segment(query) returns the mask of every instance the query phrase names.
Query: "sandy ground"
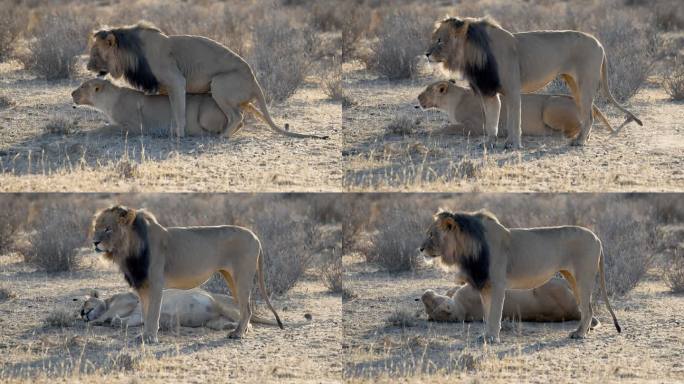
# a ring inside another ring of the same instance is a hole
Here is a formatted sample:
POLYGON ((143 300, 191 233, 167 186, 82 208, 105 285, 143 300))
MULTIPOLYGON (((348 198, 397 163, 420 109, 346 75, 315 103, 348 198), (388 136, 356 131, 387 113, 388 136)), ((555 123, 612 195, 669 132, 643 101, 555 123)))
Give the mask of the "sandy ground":
POLYGON ((356 253, 344 259, 350 288, 357 297, 343 301, 343 315, 345 367, 344 376, 351 381, 366 381, 453 382, 457 380, 465 382, 582 382, 648 382, 671 383, 684 381, 684 337, 681 314, 684 309, 684 296, 671 294, 655 270, 634 290, 625 297, 613 298, 611 302, 623 329, 622 335, 616 332, 602 302, 594 306, 603 324, 582 341, 570 340, 567 335, 577 327, 577 322, 553 323, 504 322, 500 344, 483 346, 474 340, 483 330, 483 323, 442 323, 428 322, 419 298, 426 289, 431 288, 442 293, 454 285, 447 274, 432 268, 413 273, 391 275, 368 266, 356 253), (414 326, 404 328, 387 325, 386 320, 398 308, 415 315, 414 326))
MULTIPOLYGON (((114 267, 89 254, 84 268, 71 273, 47 275, 26 266, 16 254, 0 256, 0 274, 3 287, 10 289, 14 297, 0 303, 0 381, 5 382, 170 382, 200 383, 217 381, 254 382, 337 382, 341 376, 342 366, 340 354, 341 338, 341 300, 339 295, 330 294, 320 281, 310 276, 301 281, 285 295, 272 297, 272 302, 286 325, 285 331, 272 326, 254 325, 250 333, 240 341, 227 339, 227 331, 217 331, 201 328, 181 328, 177 333, 170 331, 160 333, 160 344, 141 347, 133 340, 139 329, 126 330, 104 326, 90 326, 79 320, 72 326, 63 328, 45 327, 42 320, 56 308, 68 308, 76 312, 85 293, 95 287, 105 296, 127 290, 125 283, 114 267), (305 319, 305 314, 311 315, 311 320, 305 319)), ((257 310, 266 317, 266 307, 257 310)))
POLYGON ((340 161, 341 143, 341 103, 329 100, 320 87, 319 78, 312 75, 290 100, 270 106, 270 112, 277 123, 289 123, 292 131, 330 136, 329 140, 298 139, 286 137, 273 132, 266 125, 251 118, 246 119, 245 128, 230 140, 217 137, 170 139, 165 137, 127 136, 116 130, 108 129, 104 115, 88 107, 73 109, 70 93, 87 77, 48 83, 27 75, 16 62, 0 64, 0 94, 9 98, 11 105, 0 109, 0 191, 204 191, 340 191, 343 173, 340 161), (73 132, 65 135, 45 132, 44 127, 56 117, 76 124, 73 132))
MULTIPOLYGON (((446 113, 415 109, 417 95, 437 77, 425 74, 414 80, 389 82, 369 73, 359 61, 343 65, 345 84, 356 104, 343 110, 345 175, 344 182, 346 189, 356 191, 535 191, 678 191, 684 188, 684 110, 682 103, 670 101, 663 89, 652 83, 631 100, 626 106, 643 120, 644 126, 627 125, 614 137, 602 126, 595 123, 589 143, 582 148, 570 147, 567 139, 560 137, 524 138, 522 151, 503 151, 504 138, 500 138, 496 149, 483 152, 480 139, 456 134, 448 134, 446 113), (407 116, 418 123, 411 134, 386 133, 386 126, 399 116, 407 116)), ((624 119, 616 108, 608 106, 603 109, 613 127, 618 127, 624 119)))

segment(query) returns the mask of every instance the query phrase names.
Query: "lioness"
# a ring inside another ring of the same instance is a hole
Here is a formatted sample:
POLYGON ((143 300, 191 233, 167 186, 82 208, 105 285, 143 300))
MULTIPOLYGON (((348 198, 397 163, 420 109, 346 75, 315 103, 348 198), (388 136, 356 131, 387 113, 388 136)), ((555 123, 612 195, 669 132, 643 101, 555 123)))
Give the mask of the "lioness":
POLYGON ((503 96, 505 108, 501 108, 507 115, 506 119, 507 133, 506 148, 521 148, 521 93, 529 93, 540 89, 560 75, 568 85, 579 110, 581 133, 572 141, 571 145, 583 145, 589 137, 592 124, 592 110, 597 91, 601 87, 606 98, 627 115, 629 120, 642 124, 638 118, 615 101, 608 87, 606 55, 602 46, 596 38, 586 33, 575 31, 538 31, 515 33, 508 32, 490 18, 477 19, 469 18, 448 17, 436 23, 431 43, 426 55, 429 61, 443 64, 446 69, 463 73, 472 88, 482 95, 485 115, 485 130, 492 138, 497 136, 500 102, 498 94, 503 96))
MULTIPOLYGON (((581 131, 580 117, 576 105, 570 96, 562 95, 532 94, 521 94, 522 128, 522 134, 528 136, 543 136, 561 133, 570 138, 574 137, 581 131)), ((418 96, 419 105, 421 109, 436 108, 448 114, 450 123, 456 128, 466 134, 484 135, 479 96, 472 89, 457 85, 452 79, 450 81, 437 81, 427 86, 418 96)), ((597 107, 593 106, 594 116, 599 118, 607 126, 610 131, 614 132, 606 118, 597 107)), ((506 120, 505 116, 499 120, 499 127, 505 127, 506 120)), ((499 130, 497 134, 501 137, 505 136, 505 130, 499 130)))
MULTIPOLYGON (((580 311, 570 286, 564 279, 555 277, 537 288, 521 290, 506 290, 502 316, 507 319, 523 321, 544 322, 554 322, 580 320, 580 311)), ((482 303, 479 292, 469 284, 449 290, 445 295, 441 295, 430 289, 425 291, 421 298, 429 319, 435 321, 481 321, 484 317, 482 303)), ((597 319, 592 318, 591 328, 596 327, 599 323, 597 319)))
POLYGON ((220 43, 204 37, 183 35, 169 36, 149 23, 142 22, 135 25, 112 28, 103 28, 93 32, 90 42, 90 53, 87 68, 101 76, 108 74, 117 79, 122 77, 135 88, 150 93, 168 94, 176 128, 172 133, 182 137, 186 134, 186 93, 197 94, 209 93, 226 116, 229 123, 225 130, 231 132, 236 131, 242 121, 244 109, 255 110, 251 102, 256 101, 260 111, 259 115, 274 130, 290 137, 327 139, 327 136, 305 135, 288 131, 288 124, 283 130, 274 123, 267 108, 263 92, 250 67, 244 59, 220 43))
POLYGON ((598 269, 603 298, 610 313, 617 331, 621 329, 609 303, 605 286, 604 256, 601 242, 595 234, 586 228, 575 226, 543 227, 539 228, 505 228, 492 213, 484 211, 470 213, 439 211, 434 217, 420 250, 428 258, 439 258, 444 266, 457 266, 462 277, 479 292, 485 312, 486 329, 483 339, 488 342, 498 342, 504 303, 505 291, 509 289, 531 289, 541 286, 553 277, 559 271, 569 283, 580 308, 581 316, 579 328, 570 334, 571 338, 584 338, 590 327, 592 316, 591 297, 596 275, 598 269))
POLYGON ((104 252, 104 256, 118 265, 129 285, 134 288, 141 300, 144 323, 142 339, 150 343, 157 342, 163 288, 192 289, 206 282, 216 270, 223 275, 235 301, 240 309, 240 318, 237 328, 228 335, 232 338, 240 338, 245 334, 252 315, 250 300, 254 277, 257 276, 260 291, 266 303, 275 316, 278 325, 282 328, 280 318, 270 303, 264 282, 263 259, 261 243, 254 233, 248 229, 231 225, 200 227, 162 227, 151 213, 118 205, 99 211, 95 216, 92 226, 94 248, 98 252, 104 252))
MULTIPOLYGON (((236 327, 240 316, 238 308, 230 296, 210 293, 199 289, 184 290, 172 289, 163 290, 163 297, 160 315, 160 327, 164 329, 171 329, 176 326, 189 327, 206 327, 217 330, 221 330, 236 327)), ((109 322, 114 325, 121 325, 125 327, 134 327, 144 325, 142 310, 138 296, 130 292, 117 294, 105 299, 100 298, 97 292, 95 294, 87 297, 82 306, 80 313, 82 318, 87 322, 97 325, 109 322)), ((277 325, 276 321, 253 315, 252 320, 256 323, 271 325, 277 325)))
MULTIPOLYGON (((129 88, 119 87, 106 80, 100 79, 92 79, 85 82, 72 92, 72 97, 75 104, 92 106, 105 113, 112 123, 116 124, 131 132, 150 133, 158 135, 164 134, 171 124, 172 118, 169 100, 167 96, 159 95, 147 95, 129 88)), ((229 138, 241 128, 242 124, 235 126, 233 131, 227 131, 227 118, 209 95, 186 95, 186 135, 192 136, 206 134, 222 134, 229 138)))

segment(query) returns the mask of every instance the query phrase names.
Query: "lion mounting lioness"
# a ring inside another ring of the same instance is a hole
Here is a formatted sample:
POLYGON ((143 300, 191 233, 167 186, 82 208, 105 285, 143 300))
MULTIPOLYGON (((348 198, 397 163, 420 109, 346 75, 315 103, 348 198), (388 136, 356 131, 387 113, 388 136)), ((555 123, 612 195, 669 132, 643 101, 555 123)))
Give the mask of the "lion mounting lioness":
POLYGON ((142 338, 145 342, 157 343, 163 288, 188 289, 194 288, 205 282, 217 271, 222 274, 240 311, 240 316, 237 328, 230 333, 230 338, 241 338, 247 330, 252 314, 250 299, 255 277, 261 294, 265 302, 274 315, 278 325, 282 328, 282 322, 269 300, 264 280, 263 251, 259 240, 253 232, 243 227, 229 225, 200 227, 163 227, 150 212, 115 205, 97 213, 92 225, 94 247, 97 252, 103 252, 105 257, 118 265, 126 280, 140 298, 144 322, 142 338))
POLYGON ((581 316, 578 328, 569 336, 576 339, 585 337, 590 328, 593 315, 591 299, 597 271, 603 299, 618 332, 622 331, 608 299, 605 282, 603 247, 598 237, 588 229, 577 226, 568 226, 529 228, 505 228, 492 213, 484 211, 469 213, 440 211, 435 215, 420 249, 425 257, 439 259, 444 266, 457 266, 461 278, 478 291, 482 304, 486 329, 482 339, 488 342, 498 342, 506 291, 512 289, 531 289, 541 286, 560 272, 569 283, 580 310, 581 316))
POLYGON ((168 95, 176 129, 171 133, 183 137, 186 133, 186 94, 210 94, 227 119, 226 132, 234 132, 243 121, 243 111, 256 109, 251 103, 255 101, 260 111, 259 115, 274 130, 290 137, 327 139, 327 136, 309 135, 289 132, 287 123, 284 129, 277 126, 271 118, 263 92, 251 68, 243 58, 218 42, 201 36, 167 35, 149 23, 141 22, 135 25, 113 28, 103 28, 93 32, 87 69, 101 76, 108 74, 116 79, 123 78, 134 87, 147 93, 159 93, 168 95))
POLYGON ((515 33, 508 32, 490 18, 467 18, 449 17, 437 22, 426 56, 430 62, 441 63, 448 71, 461 72, 482 98, 485 121, 484 129, 492 141, 497 135, 499 111, 506 112, 507 148, 521 148, 521 93, 536 92, 559 75, 570 88, 581 118, 581 131, 571 143, 575 145, 583 145, 589 137, 592 124, 592 107, 597 92, 600 87, 606 98, 628 116, 628 120, 643 124, 640 120, 616 101, 609 90, 607 76, 607 60, 603 47, 595 37, 579 31, 535 31, 515 33), (503 98, 503 106, 498 98, 499 93, 503 98))

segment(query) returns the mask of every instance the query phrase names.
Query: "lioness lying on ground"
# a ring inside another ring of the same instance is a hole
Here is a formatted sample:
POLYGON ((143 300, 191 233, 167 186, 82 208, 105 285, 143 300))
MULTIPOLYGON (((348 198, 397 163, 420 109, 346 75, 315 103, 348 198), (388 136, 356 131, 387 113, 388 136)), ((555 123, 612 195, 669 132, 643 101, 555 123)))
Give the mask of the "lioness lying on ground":
MULTIPOLYGON (((581 131, 581 121, 579 111, 572 97, 567 95, 527 94, 521 94, 521 123, 522 135, 533 136, 555 135, 561 133, 570 138, 576 137, 581 131)), ((429 84, 418 97, 422 109, 435 108, 446 112, 455 129, 463 134, 484 135, 481 109, 479 96, 470 88, 460 86, 450 80, 445 80, 429 84)), ((606 118, 597 107, 593 105, 593 115, 601 120, 611 132, 615 132, 606 118)), ((502 112, 497 136, 506 137, 506 114, 502 112)))
MULTIPOLYGON (((537 288, 522 290, 506 290, 502 318, 524 321, 543 322, 554 322, 580 320, 581 316, 579 308, 569 285, 564 279, 555 277, 537 288)), ((430 289, 426 291, 421 298, 429 319, 435 321, 482 321, 484 317, 480 293, 469 284, 450 289, 445 295, 441 295, 430 289)), ((600 324, 596 318, 592 318, 591 329, 600 324)))
MULTIPOLYGON (((240 317, 239 309, 232 298, 227 295, 209 293, 199 289, 184 290, 172 289, 163 290, 163 296, 160 317, 160 328, 165 329, 170 329, 176 326, 189 327, 206 327, 217 330, 232 329, 236 328, 240 317)), ((138 296, 131 292, 116 294, 106 299, 99 298, 99 293, 87 297, 83 304, 80 314, 84 321, 97 325, 109 322, 113 325, 118 325, 134 327, 144 325, 142 310, 138 296)), ((276 321, 266 319, 256 315, 252 315, 251 319, 256 323, 278 326, 276 321)))
MULTIPOLYGON (((172 123, 172 114, 169 99, 166 95, 146 95, 141 92, 128 88, 117 86, 106 80, 100 79, 92 79, 85 82, 72 92, 72 97, 75 104, 80 105, 90 105, 105 113, 112 123, 120 126, 131 133, 138 133, 158 135, 166 135, 169 127, 172 123)), ((192 136, 211 134, 222 134, 229 138, 242 127, 242 123, 238 124, 232 131, 227 131, 227 118, 210 95, 206 94, 198 95, 187 94, 186 99, 186 134, 192 136)))

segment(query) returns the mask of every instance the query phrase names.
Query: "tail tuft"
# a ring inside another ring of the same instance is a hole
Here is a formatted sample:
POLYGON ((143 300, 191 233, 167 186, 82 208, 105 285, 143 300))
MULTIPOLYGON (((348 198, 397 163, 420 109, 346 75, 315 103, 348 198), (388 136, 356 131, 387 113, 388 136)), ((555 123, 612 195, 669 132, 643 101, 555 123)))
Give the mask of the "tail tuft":
POLYGON ((284 125, 284 129, 285 131, 289 131, 289 123, 285 123, 284 125))

